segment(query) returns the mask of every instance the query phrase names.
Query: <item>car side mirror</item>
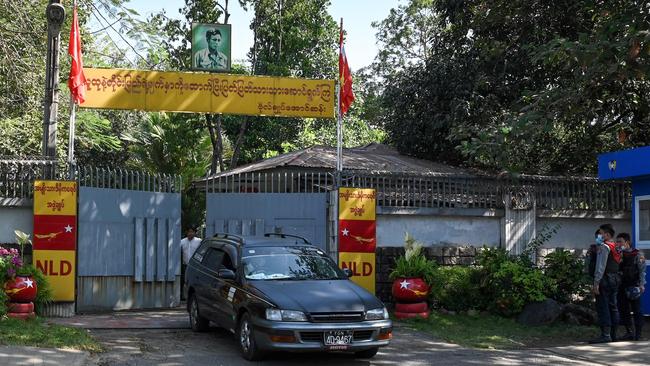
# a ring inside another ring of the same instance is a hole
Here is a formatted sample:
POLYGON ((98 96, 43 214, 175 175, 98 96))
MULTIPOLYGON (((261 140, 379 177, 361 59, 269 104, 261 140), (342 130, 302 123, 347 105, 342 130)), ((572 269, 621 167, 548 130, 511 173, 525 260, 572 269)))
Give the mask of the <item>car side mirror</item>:
POLYGON ((348 278, 352 277, 353 276, 353 272, 348 268, 344 268, 343 271, 348 278))
POLYGON ((229 269, 219 269, 218 272, 218 277, 227 280, 234 280, 236 276, 234 272, 235 271, 233 271, 229 269))

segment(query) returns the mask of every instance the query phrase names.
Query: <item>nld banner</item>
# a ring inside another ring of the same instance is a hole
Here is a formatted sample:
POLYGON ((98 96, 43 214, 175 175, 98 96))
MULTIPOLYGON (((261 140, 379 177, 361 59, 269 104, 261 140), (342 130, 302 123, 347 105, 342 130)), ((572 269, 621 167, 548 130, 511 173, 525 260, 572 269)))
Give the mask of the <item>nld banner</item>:
POLYGON ((349 268, 353 272, 352 280, 374 294, 376 273, 375 269, 376 229, 376 194, 374 189, 348 188, 340 188, 338 200, 339 204, 338 238, 339 246, 339 263, 341 268, 349 268))
POLYGON ((77 183, 73 181, 48 181, 40 180, 34 182, 34 222, 33 259, 37 267, 47 278, 53 289, 53 301, 74 301, 75 293, 75 271, 77 227, 77 183))

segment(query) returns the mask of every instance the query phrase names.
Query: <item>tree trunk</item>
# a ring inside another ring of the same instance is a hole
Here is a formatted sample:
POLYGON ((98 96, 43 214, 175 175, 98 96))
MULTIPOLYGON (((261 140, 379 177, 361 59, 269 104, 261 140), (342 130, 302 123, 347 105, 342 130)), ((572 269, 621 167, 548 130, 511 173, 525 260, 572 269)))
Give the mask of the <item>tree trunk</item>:
POLYGON ((249 117, 245 117, 241 124, 237 139, 234 147, 233 154, 230 164, 230 169, 234 169, 237 166, 241 149, 242 143, 243 145, 244 136, 248 127, 249 121, 249 117))
POLYGON ((223 159, 222 155, 223 153, 221 131, 221 115, 217 115, 205 114, 206 121, 206 125, 209 131, 212 148, 212 155, 210 171, 210 175, 217 173, 217 171, 223 171, 223 159))

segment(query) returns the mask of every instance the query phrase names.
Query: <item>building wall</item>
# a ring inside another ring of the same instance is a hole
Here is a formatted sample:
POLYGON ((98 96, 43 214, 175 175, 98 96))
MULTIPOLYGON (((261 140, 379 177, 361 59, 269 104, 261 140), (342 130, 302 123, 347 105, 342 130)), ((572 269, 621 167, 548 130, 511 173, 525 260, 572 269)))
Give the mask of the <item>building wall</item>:
POLYGON ((406 232, 427 246, 461 246, 470 245, 480 247, 484 245, 492 247, 499 245, 501 236, 500 217, 454 216, 441 216, 423 215, 383 214, 377 216, 377 243, 379 247, 385 247, 402 246, 406 232))
POLYGON ((0 243, 15 243, 15 237, 14 230, 19 230, 31 234, 33 230, 33 206, 0 206, 0 243))
POLYGON ((543 246, 549 248, 585 249, 594 242, 594 235, 599 226, 606 223, 612 224, 617 234, 621 232, 631 233, 632 227, 632 222, 631 218, 586 218, 575 217, 571 218, 563 217, 537 217, 537 232, 539 233, 545 225, 549 228, 560 225, 557 233, 552 236, 551 240, 543 246))

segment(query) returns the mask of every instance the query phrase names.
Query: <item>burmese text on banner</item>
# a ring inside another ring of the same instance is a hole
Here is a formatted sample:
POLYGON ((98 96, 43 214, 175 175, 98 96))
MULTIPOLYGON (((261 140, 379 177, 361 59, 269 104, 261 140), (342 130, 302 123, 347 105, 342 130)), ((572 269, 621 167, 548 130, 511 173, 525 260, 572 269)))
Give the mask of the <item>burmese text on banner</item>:
POLYGON ((149 111, 164 111, 297 117, 334 118, 335 90, 334 80, 324 80, 203 73, 147 71, 136 70, 85 68, 84 72, 87 80, 86 100, 80 107, 114 109, 131 109, 149 111))

